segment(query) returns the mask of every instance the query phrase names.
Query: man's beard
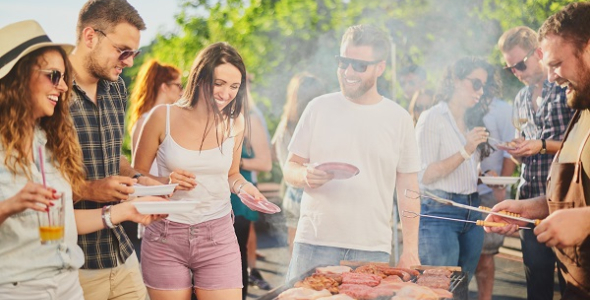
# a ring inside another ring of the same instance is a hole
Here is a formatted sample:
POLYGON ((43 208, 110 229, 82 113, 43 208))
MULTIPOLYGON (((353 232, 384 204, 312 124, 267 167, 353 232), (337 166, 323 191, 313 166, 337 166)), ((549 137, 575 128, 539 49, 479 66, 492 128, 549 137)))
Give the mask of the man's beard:
POLYGON ((356 88, 352 88, 345 85, 345 81, 346 79, 341 75, 339 75, 339 82, 341 90, 345 97, 349 98, 350 99, 357 99, 361 97, 369 91, 375 83, 368 80, 361 80, 361 84, 356 88))
POLYGON ((580 78, 579 82, 575 88, 571 90, 571 92, 567 94, 567 104, 572 108, 579 110, 587 109, 590 108, 590 67, 589 69, 580 58, 578 65, 578 74, 580 74, 580 78))
POLYGON ((109 69, 105 67, 98 62, 95 57, 96 57, 95 53, 94 51, 89 54, 86 62, 87 64, 89 73, 95 78, 99 79, 100 80, 115 81, 119 78, 111 78, 111 73, 110 75, 108 71, 109 69))

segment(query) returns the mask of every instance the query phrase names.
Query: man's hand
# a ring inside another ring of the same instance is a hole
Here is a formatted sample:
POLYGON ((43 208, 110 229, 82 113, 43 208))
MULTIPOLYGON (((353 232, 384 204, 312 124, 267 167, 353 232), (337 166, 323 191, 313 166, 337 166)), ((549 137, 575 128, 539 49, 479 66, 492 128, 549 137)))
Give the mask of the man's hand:
POLYGON ((317 188, 323 185, 334 178, 334 175, 321 170, 316 169, 313 164, 307 164, 304 176, 304 180, 308 187, 313 188, 317 188))
POLYGON ((86 189, 83 193, 82 198, 84 200, 89 200, 97 202, 112 202, 124 200, 127 200, 130 194, 134 192, 133 184, 135 184, 137 180, 124 176, 113 176, 97 180, 87 181, 86 189))
POLYGON ((149 186, 162 185, 162 182, 160 182, 147 176, 141 176, 137 178, 137 183, 145 186, 149 186))
POLYGON ((579 245, 590 235, 590 208, 575 208, 573 209, 569 209, 557 210, 539 224, 534 230, 534 232, 537 236, 537 240, 549 247, 564 248, 579 245))
POLYGON ((514 140, 516 149, 512 150, 508 150, 506 151, 514 157, 526 157, 534 155, 539 153, 542 148, 542 140, 526 140, 519 138, 514 140))
POLYGON ((420 265, 420 259, 419 261, 418 251, 408 252, 407 251, 403 251, 400 257, 400 259, 397 265, 397 267, 405 268, 409 268, 412 266, 420 265))

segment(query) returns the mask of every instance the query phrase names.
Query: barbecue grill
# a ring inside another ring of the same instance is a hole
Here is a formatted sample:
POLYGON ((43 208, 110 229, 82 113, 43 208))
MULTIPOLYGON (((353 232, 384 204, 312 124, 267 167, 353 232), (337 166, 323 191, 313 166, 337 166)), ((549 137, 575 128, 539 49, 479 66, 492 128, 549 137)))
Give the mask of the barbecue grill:
MULTIPOLYGON (((451 275, 450 286, 449 291, 453 293, 453 300, 468 300, 468 278, 467 273, 459 271, 453 271, 453 274, 451 275)), ((277 287, 260 297, 259 300, 273 300, 277 299, 278 295, 287 290, 294 287, 295 283, 302 280, 307 277, 315 273, 316 268, 321 267, 325 267, 328 265, 320 265, 315 267, 294 279, 283 285, 277 287)), ((375 298, 375 300, 390 300, 391 296, 381 297, 375 298)), ((418 278, 414 278, 410 281, 415 282, 418 278)))

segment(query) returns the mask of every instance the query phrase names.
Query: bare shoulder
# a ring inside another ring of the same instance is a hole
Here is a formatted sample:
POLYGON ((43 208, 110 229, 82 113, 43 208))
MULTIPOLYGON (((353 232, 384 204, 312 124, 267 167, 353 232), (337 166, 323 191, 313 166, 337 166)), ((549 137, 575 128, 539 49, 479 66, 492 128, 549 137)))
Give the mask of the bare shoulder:
POLYGON ((150 124, 154 125, 156 124, 160 124, 166 120, 166 114, 167 112, 166 105, 158 105, 153 108, 148 114, 146 121, 145 119, 146 124, 150 124))
POLYGON ((245 119, 243 114, 241 114, 236 118, 234 119, 233 124, 233 130, 236 135, 237 135, 241 134, 244 130, 245 126, 245 119))

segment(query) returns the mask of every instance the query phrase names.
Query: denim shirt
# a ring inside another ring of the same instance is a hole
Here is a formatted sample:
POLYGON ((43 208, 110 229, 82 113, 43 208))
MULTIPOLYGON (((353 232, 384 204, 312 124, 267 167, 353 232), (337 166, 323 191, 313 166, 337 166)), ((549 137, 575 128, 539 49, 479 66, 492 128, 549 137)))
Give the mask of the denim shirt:
MULTIPOLYGON (((64 242, 57 244, 41 245, 38 227, 39 223, 37 216, 37 211, 31 209, 9 216, 0 226, 0 285, 4 284, 49 278, 67 270, 74 270, 79 268, 84 262, 83 252, 77 244, 77 231, 74 216, 71 186, 62 176, 50 161, 50 152, 44 149, 44 166, 47 185, 64 194, 65 200, 65 231, 64 242)), ((4 166, 5 154, 4 149, 0 145, 0 201, 4 201, 18 193, 29 180, 21 169, 15 176, 4 166)), ((35 162, 39 161, 38 146, 45 148, 46 140, 45 133, 36 127, 33 144, 35 162)), ((30 165, 32 180, 39 183, 44 182, 37 163, 30 165)))

